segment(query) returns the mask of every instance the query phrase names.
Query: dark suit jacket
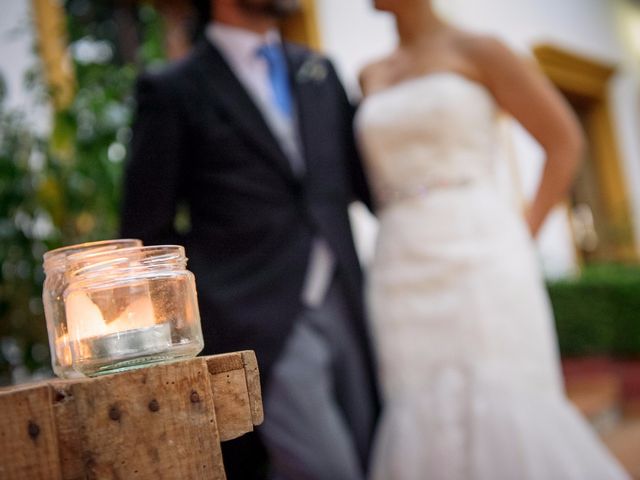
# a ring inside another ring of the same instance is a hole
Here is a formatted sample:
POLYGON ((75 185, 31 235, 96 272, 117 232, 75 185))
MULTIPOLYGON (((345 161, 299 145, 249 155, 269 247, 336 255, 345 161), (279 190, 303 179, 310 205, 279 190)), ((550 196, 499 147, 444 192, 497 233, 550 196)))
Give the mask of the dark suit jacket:
POLYGON ((338 272, 352 307, 352 326, 368 356, 369 352, 362 301, 361 273, 352 238, 347 208, 356 197, 369 203, 369 195, 354 144, 352 126, 353 110, 332 66, 326 59, 294 45, 286 45, 307 173, 302 179, 296 178, 287 159, 257 108, 218 51, 209 43, 203 40, 186 59, 159 73, 142 75, 137 86, 137 115, 126 173, 122 222, 122 236, 140 238, 147 244, 177 243, 185 245, 190 267, 196 277, 206 354, 251 349, 256 351, 264 385, 302 306, 300 298, 313 237, 320 235, 328 241, 337 259, 338 272), (189 209, 191 229, 180 236, 174 227, 175 212, 182 203, 189 209))

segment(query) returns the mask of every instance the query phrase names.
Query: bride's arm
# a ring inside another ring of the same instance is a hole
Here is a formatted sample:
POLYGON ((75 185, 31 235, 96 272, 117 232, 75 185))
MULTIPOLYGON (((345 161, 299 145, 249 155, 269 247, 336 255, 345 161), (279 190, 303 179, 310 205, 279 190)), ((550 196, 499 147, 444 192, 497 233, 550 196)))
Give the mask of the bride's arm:
POLYGON ((494 96, 498 104, 520 122, 523 126, 542 146, 546 154, 546 160, 541 181, 534 199, 526 214, 528 223, 533 235, 537 233, 551 209, 568 194, 583 153, 584 139, 582 131, 575 115, 566 101, 551 83, 537 70, 519 58, 499 41, 486 37, 470 42, 467 48, 471 59, 478 69, 485 83, 494 96))

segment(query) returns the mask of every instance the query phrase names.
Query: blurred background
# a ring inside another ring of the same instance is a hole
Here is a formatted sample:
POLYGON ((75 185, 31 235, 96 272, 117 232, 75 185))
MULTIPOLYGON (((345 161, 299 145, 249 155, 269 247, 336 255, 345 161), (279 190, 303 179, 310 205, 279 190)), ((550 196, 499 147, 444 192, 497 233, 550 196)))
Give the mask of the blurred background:
MULTIPOLYGON (((158 68, 187 54, 198 29, 189 2, 177 0, 34 0, 28 1, 0 0, 0 384, 18 383, 51 375, 41 298, 43 253, 49 249, 80 242, 117 236, 121 176, 130 136, 133 81, 140 70, 158 68)), ((442 0, 439 7, 443 18, 468 28, 497 35, 536 66, 561 90, 582 121, 590 146, 569 201, 555 210, 537 242, 555 313, 567 387, 570 396, 628 468, 640 478, 640 212, 640 0, 442 0)), ((335 62, 354 100, 358 101, 357 72, 366 63, 390 50, 395 42, 391 19, 373 11, 369 0, 304 0, 302 12, 283 25, 284 36, 326 52, 335 62)), ((540 148, 515 122, 503 118, 502 169, 495 174, 507 198, 522 205, 531 197, 538 182, 543 158, 540 148)), ((376 229, 375 220, 357 204, 352 213, 359 248, 364 264, 370 258, 376 229)))

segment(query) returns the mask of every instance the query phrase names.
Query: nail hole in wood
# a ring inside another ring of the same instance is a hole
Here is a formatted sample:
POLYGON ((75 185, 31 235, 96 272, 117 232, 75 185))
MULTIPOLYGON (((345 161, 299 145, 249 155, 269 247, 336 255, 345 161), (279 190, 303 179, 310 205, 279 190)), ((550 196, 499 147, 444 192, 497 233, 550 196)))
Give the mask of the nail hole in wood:
POLYGON ((160 407, 160 406, 157 400, 155 399, 153 399, 149 402, 148 407, 151 412, 155 412, 159 411, 160 407))
POLYGON ((39 436, 40 432, 40 427, 34 422, 30 420, 28 424, 28 433, 31 439, 34 440, 39 436))
POLYGON ((118 408, 114 404, 109 410, 109 418, 114 421, 116 421, 120 420, 121 416, 121 414, 118 408))

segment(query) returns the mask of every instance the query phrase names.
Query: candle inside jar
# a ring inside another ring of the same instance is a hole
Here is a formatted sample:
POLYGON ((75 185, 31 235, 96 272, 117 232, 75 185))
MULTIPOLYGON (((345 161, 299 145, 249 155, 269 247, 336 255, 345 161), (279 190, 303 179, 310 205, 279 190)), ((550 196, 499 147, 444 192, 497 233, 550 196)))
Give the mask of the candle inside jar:
POLYGON ((67 299, 67 319, 76 357, 85 360, 114 361, 161 352, 171 347, 171 329, 169 323, 157 323, 150 296, 140 296, 127 305, 119 315, 109 321, 105 319, 102 311, 94 301, 86 294, 78 292, 67 299))
POLYGON ((69 338, 66 333, 57 337, 55 345, 56 355, 61 366, 66 367, 70 367, 72 364, 72 357, 69 342, 69 338))

